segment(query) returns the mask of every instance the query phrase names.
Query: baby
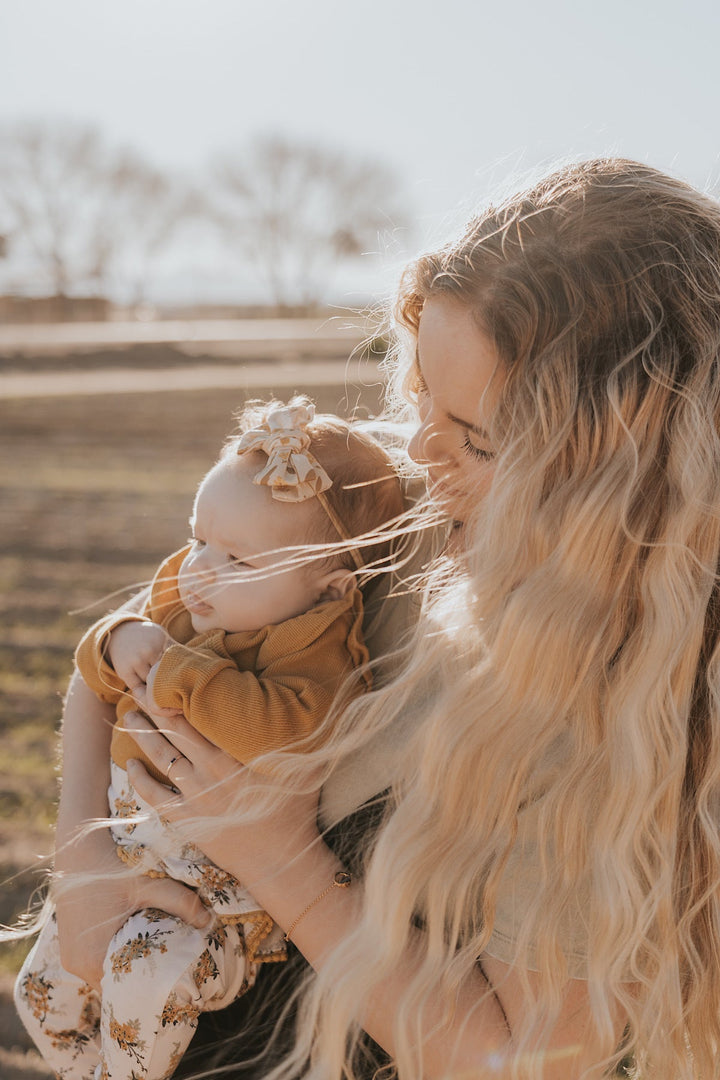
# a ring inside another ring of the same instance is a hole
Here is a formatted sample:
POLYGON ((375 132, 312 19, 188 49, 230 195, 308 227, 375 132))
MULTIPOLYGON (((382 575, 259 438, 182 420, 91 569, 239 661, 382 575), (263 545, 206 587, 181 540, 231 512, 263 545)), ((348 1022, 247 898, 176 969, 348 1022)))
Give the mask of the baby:
POLYGON ((389 559, 391 530, 381 531, 404 510, 400 482, 386 453, 376 441, 335 416, 318 416, 307 399, 295 398, 287 408, 274 403, 244 411, 239 433, 227 442, 218 461, 201 482, 193 508, 191 543, 160 566, 142 613, 115 612, 92 627, 77 648, 77 667, 94 692, 118 709, 111 747, 110 811, 118 856, 148 875, 173 877, 195 888, 216 917, 208 931, 201 931, 152 908, 133 914, 112 940, 105 961, 101 995, 61 968, 55 919, 44 927, 17 980, 15 996, 20 1015, 46 1060, 61 1077, 76 1080, 161 1080, 172 1075, 192 1037, 200 1011, 223 1008, 253 984, 260 963, 285 959, 285 942, 278 929, 239 882, 213 865, 194 845, 181 843, 130 786, 125 768, 128 758, 140 758, 159 780, 172 785, 173 762, 162 777, 142 755, 124 721, 140 701, 153 714, 180 710, 193 726, 244 764, 271 750, 314 747, 327 733, 322 724, 339 694, 344 701, 369 689, 368 654, 362 639, 363 599, 357 576, 370 579, 372 566, 389 559))

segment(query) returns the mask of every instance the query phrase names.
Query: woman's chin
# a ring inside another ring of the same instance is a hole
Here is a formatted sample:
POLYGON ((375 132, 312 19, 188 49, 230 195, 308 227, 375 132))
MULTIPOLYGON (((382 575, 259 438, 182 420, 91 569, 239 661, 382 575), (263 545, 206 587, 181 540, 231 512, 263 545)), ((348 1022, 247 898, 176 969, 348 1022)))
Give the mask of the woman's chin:
POLYGON ((465 522, 454 518, 448 535, 447 546, 446 544, 448 554, 453 555, 457 555, 465 549, 465 522))

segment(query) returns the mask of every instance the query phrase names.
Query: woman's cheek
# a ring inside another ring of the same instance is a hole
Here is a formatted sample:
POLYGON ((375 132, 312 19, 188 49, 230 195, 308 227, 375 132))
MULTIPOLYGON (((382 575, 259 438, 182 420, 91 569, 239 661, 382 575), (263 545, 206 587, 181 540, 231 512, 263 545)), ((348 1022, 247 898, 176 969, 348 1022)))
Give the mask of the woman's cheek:
POLYGON ((457 490, 460 513, 458 515, 462 520, 466 520, 478 506, 478 501, 484 499, 489 492, 493 482, 495 467, 493 463, 481 464, 473 463, 473 465, 462 470, 458 477, 457 484, 457 490))
POLYGON ((408 444, 408 454, 417 464, 430 464, 432 460, 431 453, 431 447, 428 447, 428 439, 432 437, 432 432, 427 422, 430 410, 426 408, 424 414, 420 416, 420 422, 412 436, 408 444))

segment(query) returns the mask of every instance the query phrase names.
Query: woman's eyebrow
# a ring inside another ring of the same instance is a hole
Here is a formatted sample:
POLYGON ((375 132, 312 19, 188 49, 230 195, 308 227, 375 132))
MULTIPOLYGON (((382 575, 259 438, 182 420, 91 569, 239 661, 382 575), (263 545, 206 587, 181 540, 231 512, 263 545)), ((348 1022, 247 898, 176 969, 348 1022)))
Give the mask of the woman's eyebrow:
POLYGON ((447 413, 448 418, 453 422, 456 423, 467 430, 471 431, 478 436, 483 439, 490 441, 490 435, 483 427, 469 422, 451 413, 447 413))

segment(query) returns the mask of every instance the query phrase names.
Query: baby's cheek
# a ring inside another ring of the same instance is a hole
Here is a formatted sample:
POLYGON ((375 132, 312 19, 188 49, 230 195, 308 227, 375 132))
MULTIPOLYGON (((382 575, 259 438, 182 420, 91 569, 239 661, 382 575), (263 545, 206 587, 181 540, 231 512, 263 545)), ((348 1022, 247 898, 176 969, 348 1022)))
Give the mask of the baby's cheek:
POLYGON ((179 589, 182 590, 187 584, 188 578, 192 577, 192 556, 187 556, 180 566, 177 579, 179 589))

